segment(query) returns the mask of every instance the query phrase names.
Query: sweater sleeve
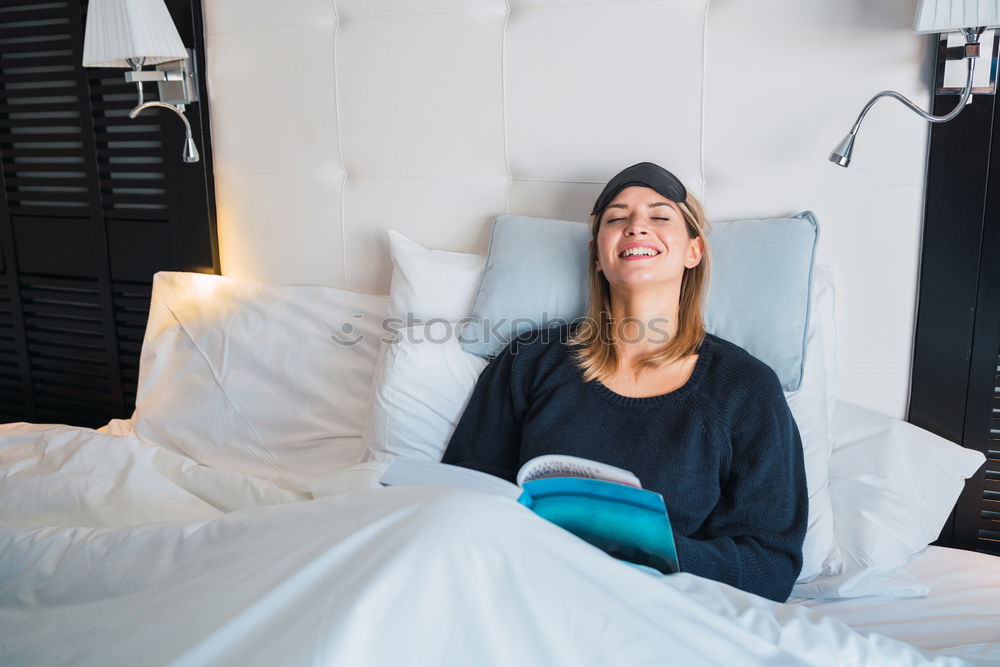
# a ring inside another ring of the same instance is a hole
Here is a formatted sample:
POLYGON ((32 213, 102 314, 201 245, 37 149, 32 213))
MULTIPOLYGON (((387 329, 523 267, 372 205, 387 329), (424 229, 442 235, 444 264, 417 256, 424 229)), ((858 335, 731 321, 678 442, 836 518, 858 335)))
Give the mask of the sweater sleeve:
POLYGON ((483 370, 445 451, 442 462, 471 468, 514 482, 519 465, 522 419, 524 411, 524 394, 517 379, 518 343, 516 339, 483 370))
POLYGON ((776 376, 771 371, 735 413, 730 433, 732 452, 729 473, 723 484, 720 501, 701 528, 692 536, 675 535, 681 570, 720 581, 779 602, 787 600, 802 566, 802 548, 808 516, 808 503, 802 447, 799 433, 776 376))

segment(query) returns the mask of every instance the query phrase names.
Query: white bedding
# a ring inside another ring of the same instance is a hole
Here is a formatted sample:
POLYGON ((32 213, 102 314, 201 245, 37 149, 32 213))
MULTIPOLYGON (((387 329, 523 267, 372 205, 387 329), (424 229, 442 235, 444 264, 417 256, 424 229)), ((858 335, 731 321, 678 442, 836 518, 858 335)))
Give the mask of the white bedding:
POLYGON ((930 545, 907 565, 906 569, 930 589, 926 597, 899 599, 853 598, 829 601, 801 600, 797 602, 821 613, 841 619, 859 631, 883 634, 928 650, 973 656, 992 653, 994 660, 1000 661, 997 648, 1000 644, 1000 558, 984 554, 930 545))
MULTIPOLYGON (((287 489, 237 473, 209 469, 131 438, 65 426, 0 425, 0 662, 7 664, 239 664, 436 665, 837 664, 961 664, 957 658, 927 653, 885 636, 858 634, 838 619, 822 616, 802 605, 779 605, 685 573, 664 578, 616 561, 509 501, 472 492, 426 487, 344 490, 372 483, 370 477, 351 469, 316 483, 330 495, 311 500, 306 490, 287 489)), ((950 649, 967 657, 1000 659, 1000 645, 950 649)))

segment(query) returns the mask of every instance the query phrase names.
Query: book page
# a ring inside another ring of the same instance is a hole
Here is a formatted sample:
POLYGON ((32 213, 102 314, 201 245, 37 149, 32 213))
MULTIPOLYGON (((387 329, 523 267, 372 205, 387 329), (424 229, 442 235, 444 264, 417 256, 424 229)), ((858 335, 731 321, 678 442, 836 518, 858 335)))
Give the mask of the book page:
POLYGON ((638 488, 642 488, 640 480, 630 471, 603 463, 584 458, 567 455, 543 455, 530 460, 521 467, 517 477, 518 484, 523 486, 526 482, 538 479, 553 477, 577 477, 604 480, 638 488))
POLYGON ((458 486, 518 499, 522 492, 521 488, 501 478, 485 473, 467 468, 432 461, 399 457, 393 460, 378 481, 385 486, 405 485, 425 485, 458 486))

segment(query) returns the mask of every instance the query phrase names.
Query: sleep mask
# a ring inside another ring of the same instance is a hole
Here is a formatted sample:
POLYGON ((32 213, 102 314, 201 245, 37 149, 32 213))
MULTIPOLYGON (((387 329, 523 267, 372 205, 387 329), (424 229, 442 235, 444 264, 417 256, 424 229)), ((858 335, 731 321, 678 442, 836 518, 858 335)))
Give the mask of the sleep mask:
POLYGON ((607 184, 598 197, 591 215, 595 215, 604 210, 613 200, 620 191, 631 186, 647 186, 675 203, 683 203, 686 199, 686 189, 677 177, 665 169, 653 163, 647 162, 642 162, 626 168, 613 177, 607 184))

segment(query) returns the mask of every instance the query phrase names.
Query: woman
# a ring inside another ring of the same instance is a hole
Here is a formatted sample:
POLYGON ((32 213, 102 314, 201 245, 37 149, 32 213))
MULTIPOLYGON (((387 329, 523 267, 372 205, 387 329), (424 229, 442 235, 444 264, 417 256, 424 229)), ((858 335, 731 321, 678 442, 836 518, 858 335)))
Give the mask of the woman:
POLYGON ((777 601, 786 601, 801 567, 808 506, 801 441, 774 370, 739 347, 704 331, 702 307, 709 269, 705 216, 699 204, 672 173, 652 163, 639 163, 620 172, 605 186, 593 209, 588 315, 569 326, 519 337, 483 371, 442 461, 478 469, 511 480, 522 463, 541 454, 570 454, 633 470, 645 487, 663 494, 673 526, 681 570, 714 579, 777 601))

